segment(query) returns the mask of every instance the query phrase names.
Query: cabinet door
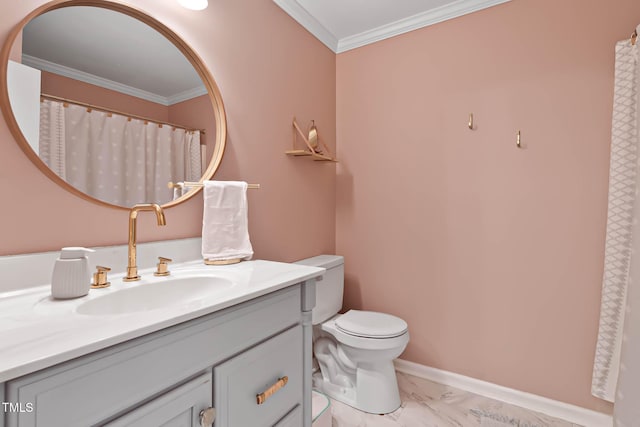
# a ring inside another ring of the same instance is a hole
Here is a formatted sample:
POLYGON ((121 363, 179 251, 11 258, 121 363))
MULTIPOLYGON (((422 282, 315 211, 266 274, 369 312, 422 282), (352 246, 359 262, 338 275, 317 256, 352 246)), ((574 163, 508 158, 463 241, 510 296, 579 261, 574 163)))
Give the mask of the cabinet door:
MULTIPOLYGON (((302 403, 303 394, 303 352, 302 327, 298 325, 241 354, 214 368, 214 399, 217 412, 216 427, 271 427, 302 403), (258 395, 263 396, 262 403, 258 403, 258 395)), ((300 422, 297 426, 304 425, 300 422)))
POLYGON ((298 427, 303 426, 303 413, 301 405, 298 405, 292 410, 273 427, 298 427))
POLYGON ((200 412, 211 406, 213 385, 210 371, 164 394, 111 422, 103 425, 110 427, 195 427, 200 426, 200 412))

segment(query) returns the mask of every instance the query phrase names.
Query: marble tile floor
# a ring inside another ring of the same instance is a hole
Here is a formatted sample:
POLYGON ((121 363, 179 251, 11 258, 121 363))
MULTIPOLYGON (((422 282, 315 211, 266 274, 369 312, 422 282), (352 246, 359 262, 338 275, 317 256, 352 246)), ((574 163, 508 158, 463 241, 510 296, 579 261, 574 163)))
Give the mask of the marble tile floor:
POLYGON ((380 415, 364 413, 332 399, 331 406, 333 421, 332 427, 510 427, 580 427, 578 425, 519 407, 405 374, 397 373, 402 404, 399 409, 390 414, 380 415))

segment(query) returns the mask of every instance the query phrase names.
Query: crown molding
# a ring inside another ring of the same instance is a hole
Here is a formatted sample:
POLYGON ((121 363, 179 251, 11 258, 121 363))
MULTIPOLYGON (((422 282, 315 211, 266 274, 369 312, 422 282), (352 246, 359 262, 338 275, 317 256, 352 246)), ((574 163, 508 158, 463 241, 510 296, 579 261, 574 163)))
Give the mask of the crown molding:
POLYGON ((168 105, 172 105, 181 102, 204 95, 207 95, 208 93, 207 89, 202 85, 201 86, 181 92, 166 98, 168 102, 168 105))
POLYGON ((387 24, 362 33, 340 39, 338 42, 336 53, 340 53, 382 40, 389 38, 421 28, 451 19, 507 2, 512 0, 459 0, 452 3, 387 24))
POLYGON ((338 39, 328 30, 312 15, 295 0, 274 0, 275 3, 325 45, 334 52, 337 52, 338 44, 338 39))
POLYGON ((282 9, 334 52, 340 53, 424 27, 507 2, 512 0, 458 0, 440 7, 433 9, 357 34, 339 39, 329 31, 296 0, 274 0, 282 9))
POLYGON ((22 63, 37 69, 49 72, 111 90, 139 98, 162 105, 169 106, 175 103, 184 101, 200 95, 208 93, 204 86, 188 90, 169 97, 162 96, 123 84, 88 73, 73 68, 60 65, 43 59, 28 55, 22 55, 22 63))

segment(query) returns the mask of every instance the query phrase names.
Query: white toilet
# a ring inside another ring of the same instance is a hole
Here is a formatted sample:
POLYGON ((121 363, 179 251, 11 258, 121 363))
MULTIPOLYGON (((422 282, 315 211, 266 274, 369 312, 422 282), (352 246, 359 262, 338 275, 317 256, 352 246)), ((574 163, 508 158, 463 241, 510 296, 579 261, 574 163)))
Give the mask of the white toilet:
POLYGON ((300 264, 327 268, 326 273, 316 283, 316 304, 312 314, 314 342, 313 347, 314 358, 319 368, 313 375, 313 386, 332 398, 365 412, 383 414, 396 410, 401 404, 393 361, 404 351, 409 340, 407 324, 403 319, 387 314, 368 311, 351 310, 344 314, 337 314, 342 307, 344 284, 344 260, 342 256, 328 255, 321 255, 296 262, 300 264))

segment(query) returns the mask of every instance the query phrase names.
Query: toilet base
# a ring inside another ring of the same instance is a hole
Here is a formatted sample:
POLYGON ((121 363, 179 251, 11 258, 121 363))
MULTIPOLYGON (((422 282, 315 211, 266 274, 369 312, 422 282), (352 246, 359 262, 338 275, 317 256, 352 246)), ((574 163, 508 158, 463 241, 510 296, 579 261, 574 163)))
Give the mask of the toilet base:
POLYGON ((313 376, 313 387, 320 390, 333 399, 365 412, 376 414, 384 414, 392 412, 399 408, 401 403, 393 361, 385 361, 374 363, 361 363, 357 365, 356 382, 356 387, 346 387, 337 385, 325 380, 320 372, 316 372, 313 376))

